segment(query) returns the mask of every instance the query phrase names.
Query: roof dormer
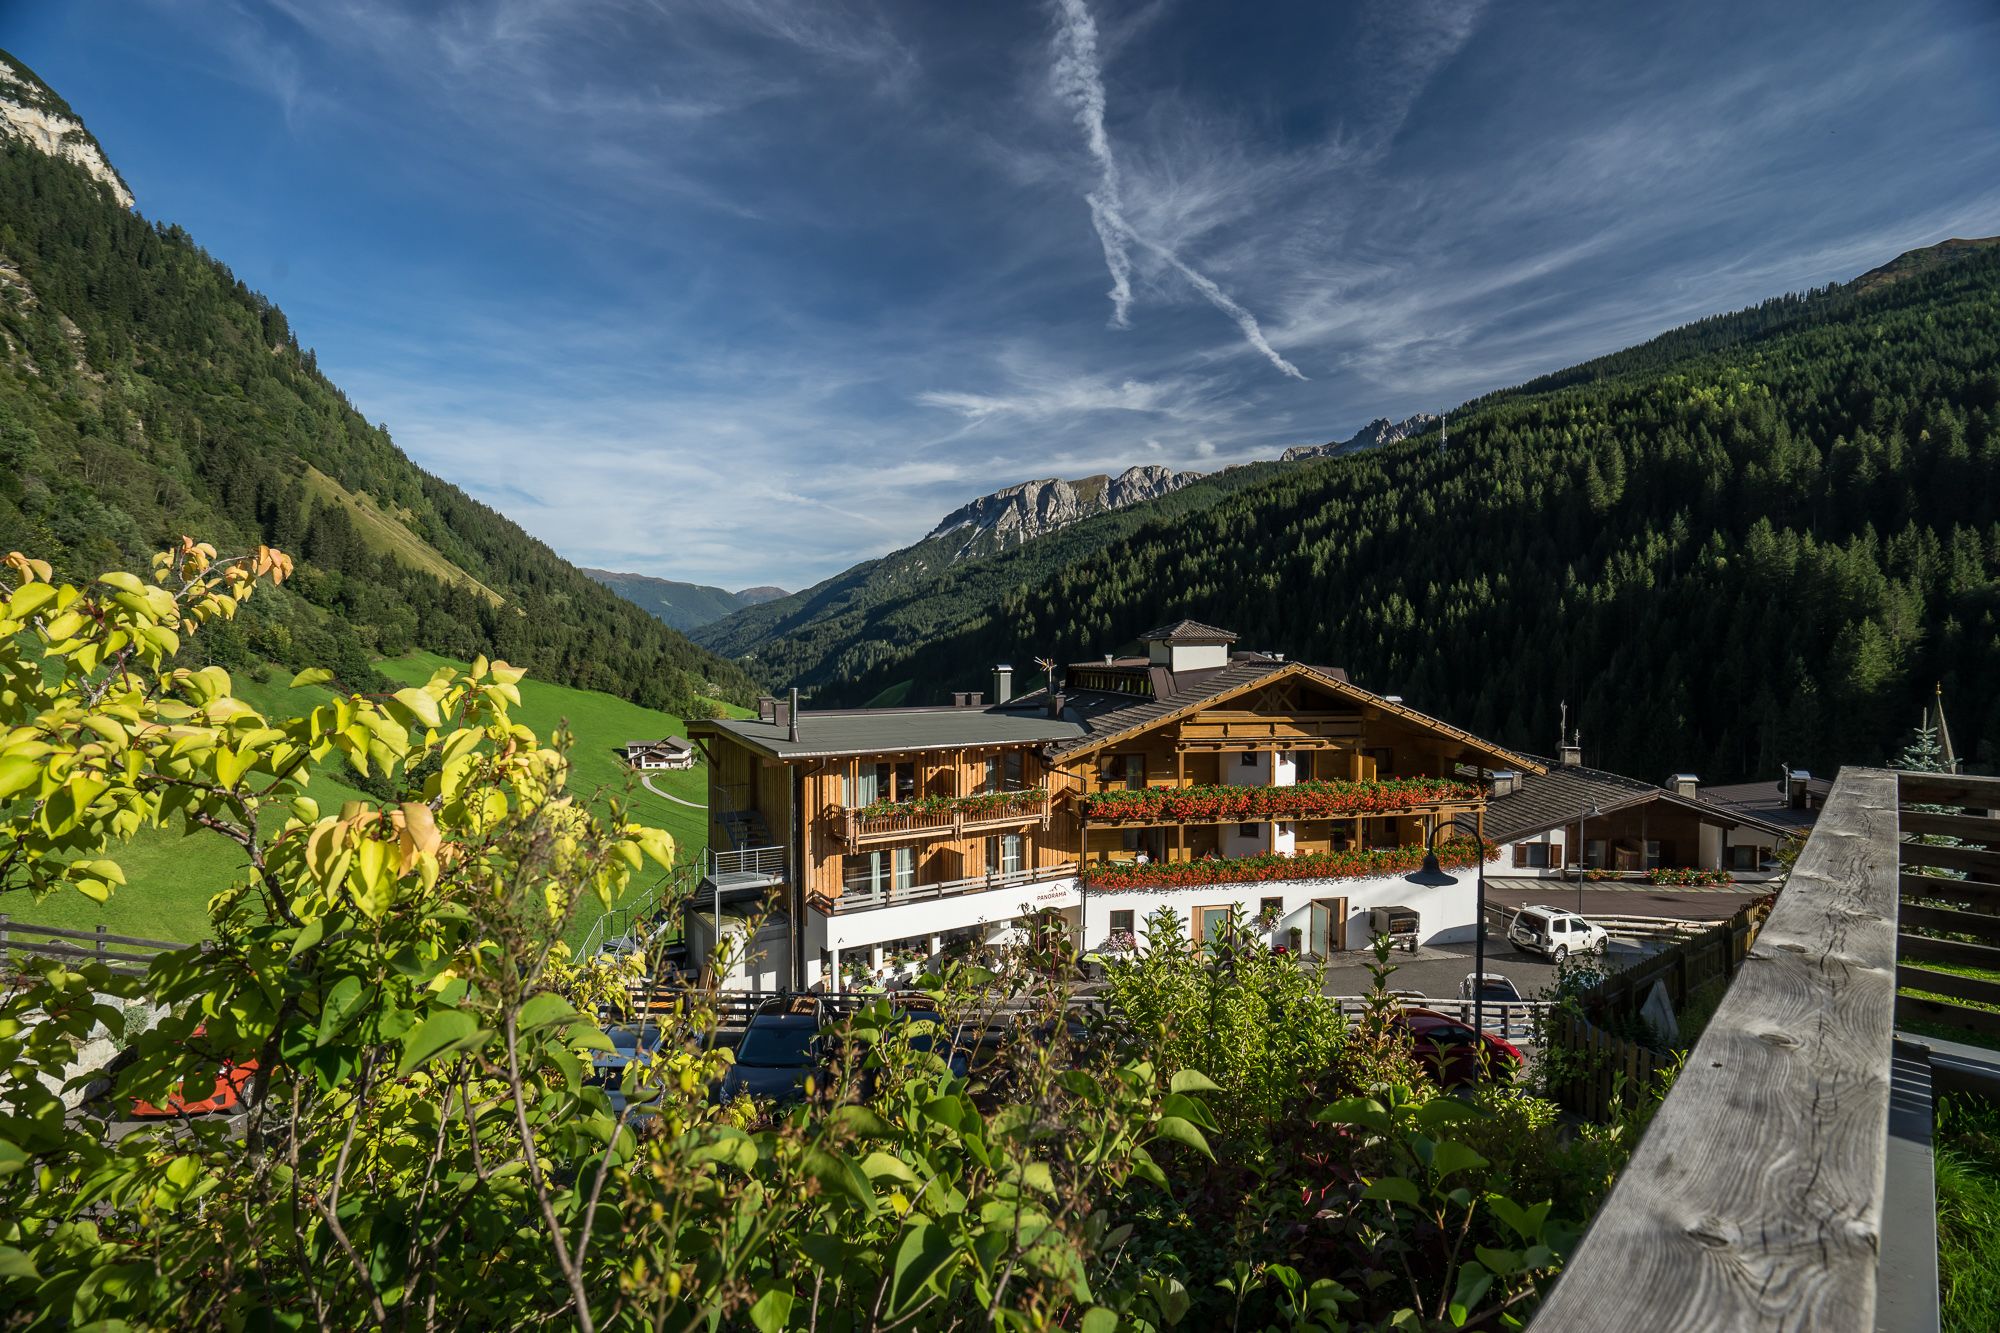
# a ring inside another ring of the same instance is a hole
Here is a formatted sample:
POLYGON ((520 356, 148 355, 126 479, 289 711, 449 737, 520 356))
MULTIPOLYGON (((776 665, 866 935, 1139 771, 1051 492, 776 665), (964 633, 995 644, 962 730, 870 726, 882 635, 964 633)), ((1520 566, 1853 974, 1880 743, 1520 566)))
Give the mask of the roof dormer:
POLYGON ((1151 665, 1164 667, 1175 673, 1224 667, 1230 661, 1230 647, 1239 637, 1233 632, 1190 620, 1184 619, 1152 630, 1140 636, 1151 665))

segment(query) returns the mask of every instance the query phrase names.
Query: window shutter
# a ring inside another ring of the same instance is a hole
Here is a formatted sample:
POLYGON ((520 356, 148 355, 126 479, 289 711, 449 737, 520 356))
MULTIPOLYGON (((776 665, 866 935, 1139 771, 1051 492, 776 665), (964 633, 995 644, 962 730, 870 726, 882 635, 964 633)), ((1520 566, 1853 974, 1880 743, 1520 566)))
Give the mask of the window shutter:
POLYGON ((1516 844, 1513 848, 1513 865, 1517 868, 1524 868, 1528 864, 1526 844, 1516 844))

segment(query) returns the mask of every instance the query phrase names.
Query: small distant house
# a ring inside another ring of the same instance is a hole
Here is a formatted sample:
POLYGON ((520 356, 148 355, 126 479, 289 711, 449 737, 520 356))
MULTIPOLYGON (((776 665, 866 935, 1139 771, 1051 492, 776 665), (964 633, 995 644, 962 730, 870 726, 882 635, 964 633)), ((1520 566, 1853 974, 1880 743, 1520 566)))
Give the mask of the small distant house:
POLYGON ((693 769, 695 761, 695 751, 690 742, 677 736, 656 740, 627 741, 623 749, 627 764, 637 770, 644 771, 693 769))

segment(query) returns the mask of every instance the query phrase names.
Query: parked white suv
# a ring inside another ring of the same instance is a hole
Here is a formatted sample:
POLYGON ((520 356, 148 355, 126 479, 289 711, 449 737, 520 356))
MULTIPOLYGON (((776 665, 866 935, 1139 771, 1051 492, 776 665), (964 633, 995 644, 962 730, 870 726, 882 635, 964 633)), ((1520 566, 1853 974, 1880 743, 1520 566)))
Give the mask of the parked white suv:
POLYGON ((1588 953, 1601 955, 1608 949, 1609 937, 1604 930, 1573 912, 1546 906, 1530 906, 1518 912, 1508 930, 1508 939, 1520 949, 1540 954, 1559 964, 1572 954, 1588 953))

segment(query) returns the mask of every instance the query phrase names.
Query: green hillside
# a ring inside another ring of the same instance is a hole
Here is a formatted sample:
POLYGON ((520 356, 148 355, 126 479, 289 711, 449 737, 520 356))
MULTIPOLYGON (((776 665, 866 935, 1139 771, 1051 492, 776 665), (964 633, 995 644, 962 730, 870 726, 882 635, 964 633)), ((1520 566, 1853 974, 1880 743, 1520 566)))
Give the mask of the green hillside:
MULTIPOLYGON (((245 861, 236 846, 211 835, 187 838, 149 829, 113 854, 127 873, 128 883, 101 906, 75 893, 56 894, 38 905, 21 898, 5 905, 16 921, 77 929, 106 925, 112 933, 184 942, 208 937, 207 900, 239 876, 245 861)), ((547 739, 565 724, 573 735, 571 791, 587 797, 619 796, 637 818, 673 833, 683 858, 698 858, 707 845, 705 812, 662 797, 638 783, 619 757, 624 741, 686 734, 682 720, 602 693, 552 684, 529 677, 521 682, 522 704, 513 716, 547 739)), ((330 696, 326 686, 288 688, 289 672, 235 673, 236 694, 268 716, 303 713, 330 696)), ((399 684, 420 684, 442 665, 463 666, 431 653, 415 652, 375 663, 382 675, 399 684)), ((649 774, 654 785, 684 801, 706 805, 706 767, 699 763, 693 771, 649 774)), ((360 787, 320 776, 308 791, 329 814, 346 801, 371 799, 360 787)), ((598 914, 594 903, 587 903, 572 934, 579 938, 598 914)), ((718 710, 740 715, 749 710, 717 704, 718 710)), ((277 810, 267 821, 274 829, 285 817, 277 810)))
MULTIPOLYGON (((679 715, 710 695, 746 703, 756 691, 751 679, 603 587, 501 515, 416 466, 323 375, 279 308, 245 286, 182 230, 118 207, 104 184, 20 140, 0 134, 0 546, 50 560, 65 577, 145 566, 150 554, 185 532, 233 553, 268 542, 300 560, 297 577, 198 648, 211 662, 240 671, 266 660, 290 668, 325 665, 354 687, 371 684, 370 659, 424 649, 466 659, 480 653, 518 663, 543 680, 603 691, 679 715)), ((0 52, 21 78, 34 76, 0 52)))
POLYGON ((583 572, 673 628, 686 632, 716 621, 736 611, 787 596, 782 589, 761 587, 732 592, 718 587, 670 580, 651 576, 586 568, 583 572))
POLYGON ((1590 761, 1651 778, 1686 769, 1712 780, 1770 775, 1781 762, 1828 772, 1843 762, 1881 762, 1941 681, 1962 752, 2000 764, 2000 248, 1965 246, 1901 263, 1902 281, 1783 298, 1467 405, 1452 416, 1448 452, 1430 438, 1288 470, 1176 516, 1109 515, 1128 526, 1097 549, 1047 558, 1066 533, 1021 548, 1018 585, 983 589, 931 618, 946 629, 894 646, 865 623, 815 644, 812 660, 860 666, 820 688, 821 701, 862 703, 900 688, 916 703, 982 684, 990 662, 1045 656, 1068 661, 1116 648, 1145 627, 1183 615, 1239 629, 1244 643, 1349 668, 1360 682, 1525 749, 1548 751, 1565 701, 1590 761))
POLYGON ((842 684, 862 676, 887 672, 927 642, 974 630, 998 606, 1152 523, 1177 523, 1287 469, 1276 462, 1233 467, 1159 498, 1095 516, 1003 552, 954 560, 965 537, 949 533, 858 565, 804 591, 744 610, 692 632, 695 641, 741 663, 752 673, 776 686, 823 688, 823 698, 865 703, 879 689, 862 694, 842 684))

